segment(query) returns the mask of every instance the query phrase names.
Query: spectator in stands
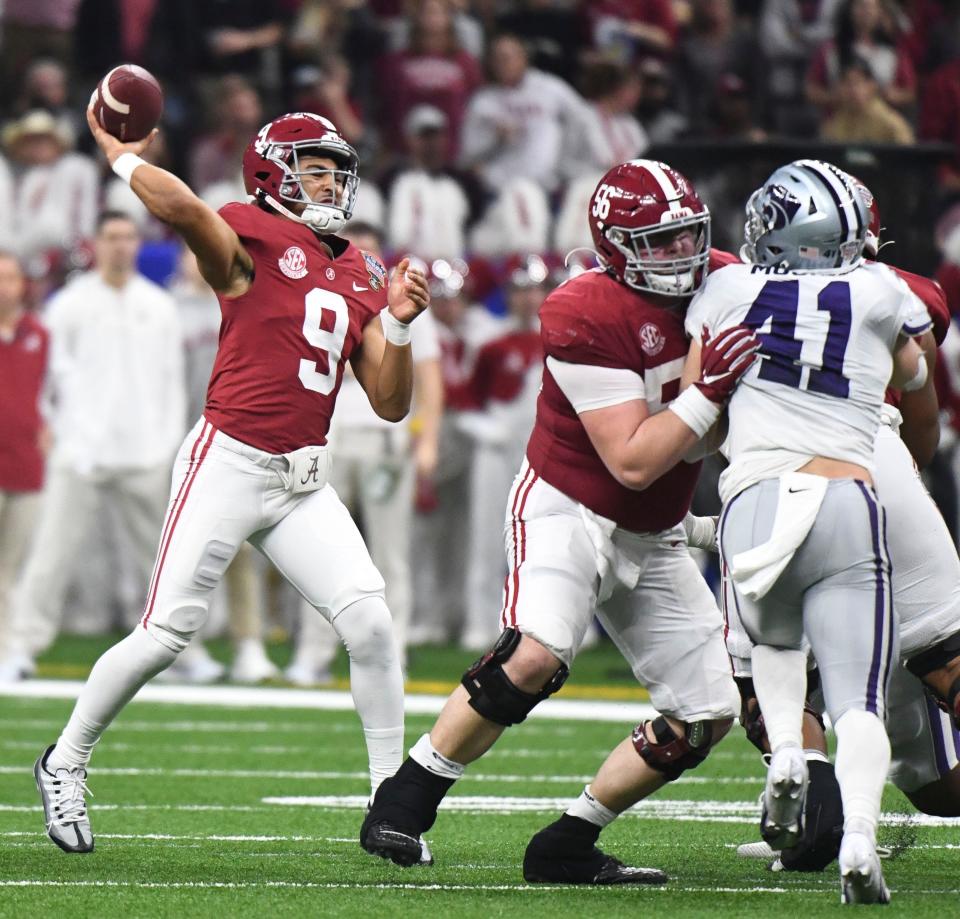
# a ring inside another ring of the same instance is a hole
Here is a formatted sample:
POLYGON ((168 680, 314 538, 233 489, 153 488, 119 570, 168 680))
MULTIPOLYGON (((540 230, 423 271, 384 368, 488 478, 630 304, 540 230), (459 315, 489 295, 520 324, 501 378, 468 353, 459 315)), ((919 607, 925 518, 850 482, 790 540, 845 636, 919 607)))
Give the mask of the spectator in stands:
MULTIPOLYGON (((123 212, 131 217, 137 225, 141 237, 146 240, 155 240, 167 238, 170 232, 167 226, 152 216, 127 183, 111 173, 107 178, 103 190, 103 205, 106 210, 123 212)), ((143 160, 167 169, 172 169, 172 159, 165 129, 160 128, 158 134, 143 154, 143 160)))
POLYGON ((263 110, 258 92, 250 82, 243 77, 233 74, 221 78, 214 96, 212 114, 216 128, 210 133, 203 135, 195 144, 190 154, 190 183, 192 187, 203 189, 212 184, 233 177, 239 170, 243 152, 252 137, 257 133, 263 122, 263 110))
POLYGON ((556 191, 561 177, 561 153, 569 139, 585 129, 588 108, 583 98, 564 81, 529 66, 526 50, 518 37, 502 33, 491 42, 489 53, 490 82, 476 93, 470 101, 464 122, 462 144, 462 162, 465 167, 475 169, 493 193, 501 192, 513 179, 532 179, 548 192, 556 191))
POLYGON ((465 233, 471 217, 471 203, 465 187, 473 186, 475 200, 483 195, 472 176, 451 169, 448 165, 448 122, 445 114, 434 106, 420 105, 410 111, 403 125, 408 155, 384 180, 387 197, 388 247, 393 251, 412 252, 425 260, 462 258, 465 253, 465 233))
POLYGON ((758 40, 765 62, 769 121, 774 131, 793 136, 804 136, 815 127, 817 120, 816 111, 810 111, 804 102, 803 81, 813 50, 832 37, 836 13, 843 0, 762 0, 758 21, 758 40))
POLYGON ((592 35, 595 46, 602 49, 610 48, 618 51, 627 60, 634 60, 652 54, 668 58, 674 50, 679 31, 678 23, 671 4, 668 0, 594 0, 585 5, 593 23, 592 35))
POLYGON ((919 123, 919 135, 922 140, 937 141, 953 144, 955 155, 942 163, 939 172, 941 190, 952 193, 960 190, 960 56, 940 67, 927 79, 921 99, 921 109, 919 123))
MULTIPOLYGON (((332 457, 331 483, 361 527, 372 558, 386 584, 386 597, 404 667, 413 605, 412 569, 414 494, 417 481, 432 480, 438 462, 438 438, 443 406, 443 384, 436 322, 428 311, 419 320, 427 319, 422 326, 411 325, 414 383, 413 422, 393 424, 376 417, 359 382, 350 371, 345 372, 329 434, 332 457)), ((305 602, 300 613, 300 629, 295 654, 285 676, 299 686, 330 681, 329 666, 341 642, 331 626, 305 602)), ((383 236, 373 227, 352 221, 343 234, 364 251, 383 259, 383 236)))
POLYGON ((675 88, 671 72, 661 60, 655 57, 649 57, 642 60, 638 66, 641 79, 641 93, 637 114, 652 146, 671 143, 682 137, 689 129, 689 123, 686 117, 679 112, 675 105, 675 88))
POLYGON ((459 429, 457 420, 461 412, 477 407, 471 388, 471 380, 477 353, 483 344, 500 334, 503 320, 495 319, 483 306, 471 305, 466 291, 464 275, 447 264, 441 276, 431 275, 431 311, 437 321, 445 409, 440 429, 437 468, 432 482, 422 482, 418 492, 413 541, 417 551, 414 573, 414 613, 409 635, 409 644, 446 643, 460 634, 464 620, 464 585, 469 527, 469 486, 471 442, 459 429))
POLYGON ((294 94, 292 107, 294 111, 312 112, 328 119, 334 123, 343 137, 363 154, 365 127, 363 113, 358 101, 350 93, 352 75, 350 66, 346 59, 339 55, 331 55, 326 57, 320 66, 302 65, 292 75, 294 94))
POLYGON ((647 135, 633 113, 639 102, 642 90, 640 78, 633 68, 609 59, 599 58, 586 63, 581 73, 580 89, 588 104, 584 117, 584 129, 570 138, 564 149, 564 173, 571 178, 587 175, 597 179, 614 165, 642 155, 649 145, 647 135))
POLYGON ((457 36, 452 9, 448 0, 418 0, 411 15, 409 44, 404 49, 384 55, 380 63, 380 98, 382 102, 381 120, 385 133, 383 140, 386 148, 402 153, 404 119, 415 106, 427 103, 441 110, 447 116, 451 154, 455 156, 460 147, 463 113, 469 99, 482 81, 480 66, 476 58, 462 48, 457 36))
POLYGON ((759 70, 760 55, 753 28, 736 19, 733 0, 691 0, 691 21, 677 48, 676 77, 680 95, 679 106, 693 126, 702 126, 710 116, 722 74, 739 74, 747 85, 760 87, 759 70))
POLYGON ((231 0, 225 3, 218 0, 194 0, 197 23, 205 45, 205 51, 200 60, 207 73, 244 73, 263 87, 279 88, 282 45, 289 16, 287 4, 264 3, 253 0, 231 0))
POLYGON ((3 131, 3 139, 15 169, 11 215, 12 245, 27 265, 28 273, 37 270, 30 262, 39 258, 50 268, 82 242, 92 237, 95 224, 99 179, 97 168, 89 157, 72 152, 73 140, 53 115, 43 110, 34 110, 8 125, 3 131))
POLYGON ((868 62, 854 58, 845 68, 840 81, 837 107, 835 112, 821 127, 820 136, 826 140, 848 143, 883 143, 906 144, 914 142, 914 133, 908 122, 882 98, 879 85, 868 62))
POLYGON ((891 106, 900 110, 910 109, 916 99, 916 75, 908 55, 898 48, 894 24, 886 13, 880 0, 847 0, 839 10, 835 37, 821 44, 814 53, 806 78, 806 96, 826 116, 832 114, 839 102, 841 74, 855 58, 867 62, 880 90, 882 98, 891 106))
POLYGON ((477 409, 459 415, 459 427, 473 442, 470 481, 470 530, 465 599, 465 619, 458 643, 466 649, 480 651, 489 648, 499 632, 498 611, 501 603, 502 583, 506 570, 503 536, 507 497, 521 464, 536 414, 536 404, 542 376, 542 348, 540 339, 538 311, 551 286, 547 264, 536 255, 508 262, 505 283, 508 317, 501 334, 479 348, 470 385, 477 409))
POLYGON ((48 357, 48 333, 38 320, 24 308, 25 279, 19 261, 10 253, 0 252, 0 376, 5 382, 0 388, 0 482, 0 684, 18 679, 24 664, 6 644, 13 630, 9 609, 10 593, 33 532, 39 507, 48 435, 41 408, 41 398, 47 373, 48 357))
POLYGON ((33 0, 5 0, 2 8, 3 54, 0 59, 0 97, 7 103, 12 101, 30 64, 42 58, 52 58, 65 65, 70 61, 74 40, 73 30, 76 19, 77 0, 50 0, 44 3, 33 0))
POLYGON ((77 106, 72 105, 69 96, 69 74, 66 66, 61 62, 52 58, 40 58, 29 65, 24 76, 22 87, 13 109, 19 116, 36 109, 43 109, 54 115, 66 136, 78 137, 85 126, 81 112, 77 106))
POLYGON ((52 643, 58 632, 68 583, 83 557, 92 511, 100 494, 110 494, 128 529, 126 543, 135 549, 144 597, 153 565, 161 523, 166 506, 172 459, 186 426, 181 333, 174 302, 167 293, 135 272, 139 237, 134 222, 124 214, 106 212, 100 216, 95 239, 95 269, 70 282, 51 302, 44 316, 51 333, 51 360, 53 448, 36 537, 14 595, 10 645, 23 670, 32 670, 32 660, 52 643))
POLYGON ((754 99, 746 82, 737 73, 722 73, 717 79, 711 107, 707 113, 706 128, 708 136, 715 139, 756 143, 764 141, 767 137, 767 132, 757 123, 754 99))
POLYGON ((496 19, 495 32, 500 33, 511 33, 521 39, 527 49, 531 66, 569 81, 572 69, 583 51, 591 45, 588 24, 582 8, 583 4, 569 4, 559 3, 554 0, 518 0, 496 19))

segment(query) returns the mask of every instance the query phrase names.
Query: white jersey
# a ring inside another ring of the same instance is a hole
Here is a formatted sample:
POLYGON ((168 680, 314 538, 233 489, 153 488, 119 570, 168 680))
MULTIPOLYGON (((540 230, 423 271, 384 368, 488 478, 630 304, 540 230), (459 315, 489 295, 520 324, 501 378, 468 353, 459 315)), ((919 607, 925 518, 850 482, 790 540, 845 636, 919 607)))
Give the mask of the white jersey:
POLYGON ((731 264, 712 273, 687 310, 686 329, 697 340, 704 325, 710 334, 743 323, 757 328, 762 344, 758 359, 742 378, 729 403, 729 434, 722 450, 731 463, 720 479, 720 496, 724 502, 754 483, 800 468, 816 455, 851 462, 872 470, 874 445, 884 396, 893 368, 893 353, 899 335, 918 335, 932 325, 925 306, 891 270, 880 263, 868 263, 842 274, 792 273, 745 264, 731 264))

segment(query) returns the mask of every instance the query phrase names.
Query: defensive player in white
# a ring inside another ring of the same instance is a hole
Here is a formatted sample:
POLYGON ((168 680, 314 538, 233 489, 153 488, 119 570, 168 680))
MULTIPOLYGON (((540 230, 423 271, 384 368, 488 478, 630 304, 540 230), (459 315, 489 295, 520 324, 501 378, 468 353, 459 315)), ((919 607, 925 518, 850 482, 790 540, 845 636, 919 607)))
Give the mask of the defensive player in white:
POLYGON ((752 676, 772 751, 764 799, 766 818, 763 833, 770 844, 788 845, 799 837, 808 773, 800 732, 807 684, 805 635, 819 663, 824 699, 838 738, 836 771, 845 813, 840 865, 843 902, 886 902, 889 898, 875 850, 880 799, 890 759, 890 746, 884 728, 887 682, 897 658, 884 513, 873 488, 873 449, 888 381, 907 391, 920 388, 927 379, 927 364, 914 338, 931 326, 925 307, 885 265, 864 263, 862 255, 869 219, 868 207, 849 176, 829 164, 801 160, 776 170, 747 203, 745 264, 729 265, 712 274, 687 313, 687 331, 697 336, 744 324, 756 328, 762 342, 758 360, 743 377, 728 406, 729 432, 724 449, 731 463, 719 481, 724 510, 719 529, 721 556, 730 573, 741 620, 753 644, 752 676))
MULTIPOLYGON (((939 438, 938 402, 932 373, 924 386, 910 393, 888 391, 874 447, 875 486, 886 513, 894 607, 899 621, 901 666, 893 669, 888 696, 887 732, 891 742, 891 764, 888 778, 921 812, 942 816, 960 816, 960 732, 951 715, 953 708, 948 691, 939 688, 941 707, 935 704, 920 678, 931 679, 935 687, 949 686, 949 674, 956 669, 958 627, 960 623, 960 560, 943 518, 924 487, 918 471, 931 461, 939 438)), ((742 856, 779 860, 778 868, 809 871, 824 868, 837 856, 844 817, 814 692, 811 706, 804 718, 804 740, 810 775, 802 841, 779 854, 762 842, 746 844, 737 849, 742 856)), ((750 643, 737 614, 737 607, 725 583, 724 612, 727 623, 727 645, 743 700, 742 720, 751 740, 767 753, 766 740, 750 677, 750 643)), ((889 266, 925 304, 934 326, 918 339, 932 368, 937 360, 937 348, 950 330, 951 318, 944 291, 935 281, 889 266)), ((871 217, 864 250, 866 257, 877 259, 881 220, 873 194, 860 182, 859 189, 869 206, 871 217)), ((808 670, 808 697, 817 678, 808 670)))
POLYGON ((183 443, 174 468, 171 497, 143 618, 133 632, 99 659, 58 742, 43 753, 34 767, 50 838, 68 852, 89 852, 95 845, 84 801, 86 769, 93 748, 114 717, 146 682, 174 661, 206 619, 210 596, 242 542, 249 539, 334 627, 349 650, 353 697, 365 731, 373 789, 398 767, 403 735, 402 674, 380 577, 348 512, 328 483, 327 431, 347 358, 376 412, 387 420, 402 420, 409 408, 412 385, 409 325, 429 301, 425 278, 402 259, 390 283, 381 262, 334 235, 350 217, 358 185, 356 153, 328 120, 308 113, 286 114, 263 127, 244 153, 243 172, 250 203, 230 203, 215 213, 175 176, 139 158, 151 138, 127 145, 105 133, 88 110, 88 125, 115 172, 127 181, 152 214, 178 231, 197 256, 202 275, 218 295, 224 320, 203 416, 183 443))

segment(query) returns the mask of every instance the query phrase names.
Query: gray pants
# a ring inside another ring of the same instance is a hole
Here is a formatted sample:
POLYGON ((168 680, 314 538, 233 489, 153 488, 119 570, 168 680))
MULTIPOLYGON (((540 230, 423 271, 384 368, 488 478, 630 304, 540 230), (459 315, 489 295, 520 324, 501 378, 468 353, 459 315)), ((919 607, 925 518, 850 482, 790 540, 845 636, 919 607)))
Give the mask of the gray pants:
MULTIPOLYGON (((758 601, 751 601, 734 588, 734 602, 752 643, 799 650, 805 634, 819 666, 827 711, 834 723, 849 709, 865 710, 885 718, 887 687, 892 666, 898 661, 897 629, 891 601, 890 567, 885 538, 885 514, 872 488, 852 479, 831 480, 811 530, 769 592, 758 601)), ((721 557, 727 569, 733 556, 768 541, 777 508, 779 481, 771 478, 744 490, 726 505, 719 527, 721 557)))

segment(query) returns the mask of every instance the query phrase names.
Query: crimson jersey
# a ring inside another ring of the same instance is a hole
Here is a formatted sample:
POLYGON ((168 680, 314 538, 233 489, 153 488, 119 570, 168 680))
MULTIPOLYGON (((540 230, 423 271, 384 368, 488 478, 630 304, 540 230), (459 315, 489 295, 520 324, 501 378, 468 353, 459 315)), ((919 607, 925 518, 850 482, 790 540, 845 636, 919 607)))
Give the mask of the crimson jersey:
POLYGON ((49 334, 36 318, 26 313, 19 320, 11 340, 0 339, 0 376, 5 382, 0 388, 0 429, 3 433, 0 448, 0 490, 16 492, 38 491, 42 486, 44 462, 39 445, 39 437, 43 424, 40 408, 40 399, 48 364, 49 334))
MULTIPOLYGON (((911 290, 925 305, 933 324, 932 330, 938 347, 943 343, 951 324, 951 317, 944 290, 938 282, 917 274, 889 265, 888 267, 908 285, 911 290)), ((887 388, 886 401, 895 406, 900 405, 900 391, 887 388)))
POLYGON ((360 345, 363 327, 386 306, 385 271, 379 261, 340 239, 347 248, 331 259, 309 227, 249 204, 230 203, 219 212, 236 233, 255 264, 251 288, 239 298, 219 297, 222 317, 218 350, 207 393, 205 417, 216 427, 240 441, 273 454, 285 453, 310 445, 324 445, 347 358, 360 345))
MULTIPOLYGON (((687 299, 672 307, 659 306, 655 300, 631 289, 597 269, 572 278, 549 295, 540 310, 542 344, 545 356, 569 363, 630 370, 642 376, 650 414, 657 413, 679 395, 682 371, 689 345, 684 326, 687 299)), ((534 427, 526 450, 529 463, 542 478, 569 497, 628 530, 640 532, 664 530, 680 522, 688 511, 701 464, 680 462, 644 491, 629 490, 613 477, 594 448, 576 412, 546 367, 534 427)), ((738 261, 728 253, 711 252, 711 268, 738 261)))
POLYGON ((542 361, 541 333, 531 330, 519 330, 511 332, 484 345, 478 353, 472 381, 474 396, 481 406, 485 406, 490 402, 510 403, 517 399, 525 388, 530 370, 542 361))

